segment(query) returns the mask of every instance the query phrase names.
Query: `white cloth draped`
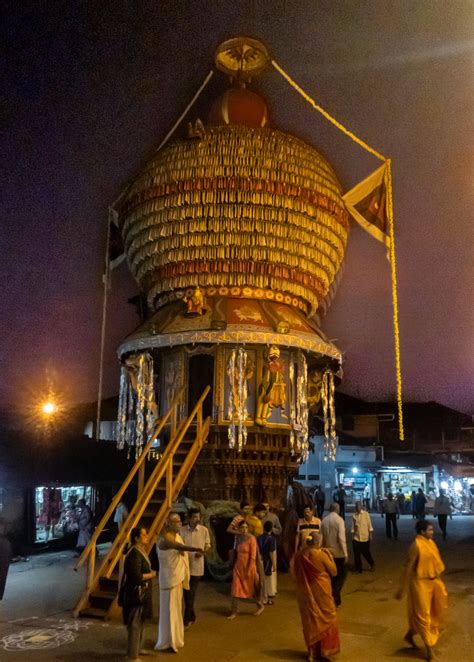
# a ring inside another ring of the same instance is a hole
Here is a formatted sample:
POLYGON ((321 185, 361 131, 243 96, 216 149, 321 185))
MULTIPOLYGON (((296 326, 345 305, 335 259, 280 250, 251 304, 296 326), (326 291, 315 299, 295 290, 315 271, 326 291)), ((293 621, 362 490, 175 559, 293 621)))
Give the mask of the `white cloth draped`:
MULTIPOLYGON (((183 595, 183 587, 189 590, 189 566, 187 553, 183 553, 173 549, 162 550, 157 546, 157 552, 159 564, 160 607, 158 633, 158 638, 154 650, 165 650, 171 648, 176 652, 184 646, 184 628, 182 611, 183 595)), ((175 540, 183 545, 182 537, 177 533, 175 540)))
POLYGON ((268 598, 272 598, 276 596, 277 592, 277 572, 273 571, 270 576, 265 575, 265 584, 266 594, 268 598))
POLYGON ((155 650, 163 650, 172 649, 177 653, 179 648, 184 647, 184 627, 182 611, 183 595, 183 589, 182 584, 170 589, 160 589, 160 598, 159 603, 160 607, 158 631, 158 638, 155 646, 155 650))

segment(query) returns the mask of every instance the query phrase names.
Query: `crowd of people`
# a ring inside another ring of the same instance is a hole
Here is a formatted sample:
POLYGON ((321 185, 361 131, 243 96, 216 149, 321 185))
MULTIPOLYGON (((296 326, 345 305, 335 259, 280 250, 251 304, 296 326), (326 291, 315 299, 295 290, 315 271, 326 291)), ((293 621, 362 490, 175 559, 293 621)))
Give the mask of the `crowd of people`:
MULTIPOLYGON (((209 531, 201 522, 201 515, 199 509, 191 508, 187 514, 187 522, 183 525, 180 514, 176 512, 170 513, 163 531, 156 544, 159 567, 159 623, 155 650, 172 650, 176 652, 184 646, 184 633, 196 620, 195 603, 199 582, 204 574, 204 557, 211 547, 209 531)), ((256 604, 255 616, 260 615, 266 605, 272 605, 277 592, 277 537, 281 535, 282 529, 278 516, 270 511, 269 504, 257 504, 253 509, 244 501, 240 506, 240 512, 231 522, 227 530, 234 536, 234 544, 230 555, 232 574, 229 619, 237 617, 240 602, 249 601, 256 604)), ((143 622, 150 616, 152 580, 156 573, 152 569, 147 553, 148 540, 147 531, 143 526, 132 530, 129 550, 126 557, 119 595, 119 602, 123 608, 123 618, 128 631, 128 659, 132 662, 137 662, 142 648, 143 622)))
MULTIPOLYGON (((330 659, 340 651, 340 643, 337 610, 341 603, 349 556, 344 517, 341 512, 342 492, 337 492, 339 499, 330 503, 326 517, 315 497, 317 513, 310 504, 305 507, 296 525, 294 544, 289 566, 295 581, 297 598, 309 662, 321 659, 330 659)), ((192 508, 187 514, 187 522, 183 525, 180 514, 172 511, 156 544, 159 566, 159 623, 155 650, 171 650, 176 652, 184 646, 184 633, 196 620, 195 601, 200 580, 204 574, 204 559, 211 547, 209 531, 201 522, 200 510, 192 508)), ((236 618, 243 601, 255 604, 254 616, 260 616, 266 607, 273 604, 277 594, 277 556, 282 528, 278 515, 264 502, 252 508, 248 502, 242 502, 238 513, 229 524, 227 532, 235 538, 229 557, 232 573, 228 619, 236 618)), ((420 635, 426 650, 426 659, 431 660, 447 598, 446 589, 440 577, 445 568, 433 538, 433 526, 422 517, 416 523, 416 538, 411 546, 397 599, 407 595, 409 627, 404 640, 416 648, 415 635, 420 635)), ((132 531, 130 552, 126 556, 120 598, 128 634, 128 658, 130 662, 139 662, 142 643, 143 622, 150 615, 152 579, 155 575, 146 552, 148 541, 146 528, 138 527, 132 531)), ((374 529, 370 514, 359 500, 351 517, 350 530, 355 572, 363 572, 363 558, 372 572, 376 566, 370 547, 374 529)), ((387 536, 397 538, 397 500, 390 494, 383 514, 387 523, 387 536)), ((442 510, 444 502, 442 493, 439 498, 438 511, 442 510)))

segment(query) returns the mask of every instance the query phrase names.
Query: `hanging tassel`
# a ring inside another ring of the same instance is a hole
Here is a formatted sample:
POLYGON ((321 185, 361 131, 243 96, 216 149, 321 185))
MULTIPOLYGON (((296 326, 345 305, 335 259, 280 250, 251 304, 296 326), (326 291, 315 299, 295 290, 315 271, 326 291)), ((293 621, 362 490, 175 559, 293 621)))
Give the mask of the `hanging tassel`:
POLYGON ((307 383, 307 363, 303 352, 299 349, 298 354, 297 402, 297 418, 298 440, 297 446, 302 458, 302 463, 307 460, 309 452, 308 427, 307 383))
POLYGON ((241 347, 239 347, 238 354, 238 368, 239 372, 238 377, 239 378, 238 389, 238 450, 240 453, 247 440, 247 432, 246 421, 248 413, 246 406, 247 398, 247 378, 248 356, 246 351, 241 347))
POLYGON ((297 426, 296 413, 296 390, 294 380, 294 372, 295 374, 294 365, 294 356, 295 355, 291 354, 289 364, 289 377, 290 399, 290 406, 289 419, 291 428, 289 440, 290 444, 291 453, 292 457, 295 453, 295 431, 297 426))
POLYGON ((129 453, 128 458, 130 455, 130 448, 134 445, 135 439, 135 434, 134 436, 135 428, 134 412, 135 408, 135 398, 133 389, 132 384, 130 380, 127 375, 128 382, 127 393, 127 416, 125 436, 125 442, 129 449, 129 453))
POLYGON ((335 460, 336 458, 337 447, 338 443, 336 429, 335 396, 334 398, 335 393, 334 376, 333 372, 329 372, 329 403, 330 425, 330 459, 335 460))
POLYGON ((329 426, 328 409, 329 405, 328 396, 328 375, 329 371, 327 369, 323 375, 321 391, 321 396, 323 412, 324 422, 324 450, 325 452, 324 459, 326 462, 329 458, 329 426))
POLYGON ((121 368, 119 397, 118 410, 116 433, 116 442, 118 450, 122 450, 125 446, 126 436, 127 414, 128 379, 126 369, 123 365, 121 368))
POLYGON ((146 365, 145 357, 142 353, 139 358, 137 381, 136 416, 135 443, 135 458, 137 459, 141 454, 144 441, 145 429, 145 415, 146 393, 146 383, 145 379, 146 365))
POLYGON ((154 430, 158 412, 155 398, 154 379, 154 370, 153 359, 150 354, 146 354, 146 381, 145 388, 146 410, 146 441, 148 442, 154 430))
POLYGON ((229 399, 228 412, 227 414, 229 419, 228 438, 230 448, 234 450, 236 443, 236 432, 234 419, 235 413, 234 392, 236 351, 234 348, 230 353, 227 371, 230 386, 229 391, 229 399))

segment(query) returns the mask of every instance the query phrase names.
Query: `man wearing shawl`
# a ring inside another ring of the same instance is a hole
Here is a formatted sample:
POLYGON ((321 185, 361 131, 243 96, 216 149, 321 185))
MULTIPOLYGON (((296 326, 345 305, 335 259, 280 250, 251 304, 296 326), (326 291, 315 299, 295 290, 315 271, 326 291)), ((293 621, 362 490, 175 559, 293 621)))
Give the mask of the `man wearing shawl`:
POLYGON ((419 634, 426 648, 426 660, 433 660, 432 648, 438 640, 440 624, 447 607, 447 592, 444 584, 440 577, 445 568, 440 556, 437 546, 433 539, 434 533, 433 527, 427 520, 421 520, 416 523, 416 537, 410 548, 400 590, 396 594, 396 599, 401 599, 407 591, 407 600, 409 629, 404 639, 413 647, 418 648, 413 637, 419 634))
POLYGON ((326 549, 317 549, 317 539, 311 535, 306 538, 306 544, 296 555, 294 561, 294 571, 296 583, 296 593, 302 622, 303 632, 308 652, 308 662, 313 662, 321 657, 330 659, 340 651, 339 631, 336 612, 336 606, 332 596, 331 577, 335 576, 337 572, 336 566, 331 553, 326 549))

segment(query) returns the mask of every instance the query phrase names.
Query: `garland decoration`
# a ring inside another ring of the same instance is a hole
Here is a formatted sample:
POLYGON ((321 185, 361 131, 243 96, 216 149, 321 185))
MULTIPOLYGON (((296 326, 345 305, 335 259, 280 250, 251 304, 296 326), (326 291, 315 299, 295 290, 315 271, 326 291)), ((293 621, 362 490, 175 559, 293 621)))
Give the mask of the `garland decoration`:
POLYGON ((335 401, 334 394, 335 389, 334 384, 334 374, 328 368, 323 375, 321 394, 324 422, 324 461, 335 460, 338 442, 336 431, 335 401))
POLYGON ((290 440, 291 454, 294 455, 297 451, 301 456, 301 462, 303 463, 307 460, 309 451, 308 430, 307 378, 307 364, 305 356, 300 349, 296 355, 292 354, 289 365, 290 395, 290 440))
POLYGON ((135 436, 135 458, 140 457, 144 441, 145 431, 145 414, 146 392, 147 388, 146 383, 144 355, 140 353, 138 363, 137 385, 136 392, 136 413, 135 436))
POLYGON ((127 370, 122 364, 120 378, 120 384, 118 408, 117 429, 116 435, 117 449, 122 450, 125 446, 127 418, 127 410, 129 391, 129 383, 127 377, 127 370))
POLYGON ((227 372, 229 379, 229 402, 227 415, 229 419, 228 438, 229 444, 229 448, 234 449, 236 444, 236 431, 234 419, 235 413, 234 391, 233 386, 235 382, 235 367, 236 351, 234 348, 230 354, 228 363, 227 372))
POLYGON ((240 453, 247 442, 247 432, 246 421, 248 417, 248 413, 246 405, 248 396, 247 381, 247 377, 249 365, 249 358, 247 353, 241 346, 238 349, 234 348, 230 353, 227 371, 229 379, 229 402, 228 411, 229 425, 228 434, 229 446, 232 450, 235 446, 240 453))
POLYGON ((330 430, 329 453, 332 460, 336 460, 336 454, 338 441, 336 431, 336 424, 335 401, 335 393, 334 374, 331 370, 329 373, 329 404, 330 426, 330 430))
POLYGON ((390 246, 390 260, 392 280, 392 297, 393 315, 394 337, 395 356, 397 391, 398 418, 399 426, 399 437, 401 441, 405 440, 403 418, 402 391, 402 381, 400 351, 399 327, 398 310, 397 279, 395 248, 395 240, 393 214, 393 195, 391 165, 391 160, 387 159, 387 215, 389 222, 390 246))
POLYGON ((157 406, 155 400, 153 358, 149 353, 143 353, 137 356, 130 357, 126 360, 126 364, 121 369, 117 427, 116 438, 119 451, 127 445, 129 458, 132 447, 135 447, 135 460, 141 455, 144 444, 152 433, 157 416, 157 406))
POLYGON ((387 187, 386 210, 389 227, 390 244, 389 253, 391 268, 393 318, 397 395, 399 434, 400 441, 405 440, 403 417, 402 386, 402 380, 400 354, 397 284, 394 226, 393 209, 393 195, 391 165, 391 159, 387 158, 353 133, 332 116, 298 85, 295 80, 274 60, 270 62, 274 68, 286 81, 298 93, 319 113, 357 144, 387 165, 387 187))
POLYGON ((290 354, 289 369, 289 386, 290 390, 289 407, 289 412, 290 432, 289 439, 291 454, 293 457, 295 453, 295 445, 296 413, 296 400, 295 377, 295 367, 294 356, 290 354))
POLYGON ((300 349, 297 355, 297 394, 296 409, 298 430, 297 439, 297 447, 302 457, 302 463, 308 459, 309 450, 308 431, 308 415, 307 392, 307 362, 305 356, 300 349))

